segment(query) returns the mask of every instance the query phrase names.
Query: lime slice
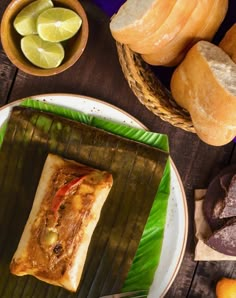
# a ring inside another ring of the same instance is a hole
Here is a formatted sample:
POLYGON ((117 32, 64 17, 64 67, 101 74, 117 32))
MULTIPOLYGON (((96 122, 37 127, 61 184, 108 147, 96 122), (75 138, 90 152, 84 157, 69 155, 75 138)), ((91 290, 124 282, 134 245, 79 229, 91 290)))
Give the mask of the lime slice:
POLYGON ((69 9, 58 7, 48 9, 40 14, 37 21, 37 28, 39 36, 43 39, 52 42, 58 42, 69 39, 76 34, 82 24, 82 20, 78 14, 73 11, 69 9))
POLYGON ((51 0, 36 0, 25 7, 19 12, 15 19, 13 23, 14 27, 18 33, 24 36, 27 35, 33 34, 37 34, 37 28, 36 23, 38 15, 45 10, 54 6, 51 0))
POLYGON ((30 62, 39 67, 42 68, 46 69, 58 67, 61 63, 64 57, 64 50, 63 46, 59 43, 53 43, 42 40, 38 35, 30 35, 23 37, 21 40, 21 48, 25 56, 30 62))

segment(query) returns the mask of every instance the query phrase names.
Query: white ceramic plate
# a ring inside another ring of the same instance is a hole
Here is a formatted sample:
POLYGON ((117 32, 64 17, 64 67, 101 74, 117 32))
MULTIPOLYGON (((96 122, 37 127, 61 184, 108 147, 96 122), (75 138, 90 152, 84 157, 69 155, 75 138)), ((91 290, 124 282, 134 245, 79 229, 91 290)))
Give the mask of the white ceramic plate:
MULTIPOLYGON (((186 244, 188 228, 188 217, 186 199, 183 186, 177 170, 172 160, 171 161, 171 191, 168 205, 167 218, 163 244, 160 261, 148 298, 154 298, 163 297, 171 285, 179 269, 184 253, 186 244)), ((96 99, 79 95, 65 94, 46 94, 31 97, 37 99, 83 112, 90 115, 101 117, 105 119, 111 120, 134 127, 143 129, 147 129, 142 123, 122 110, 114 106, 96 99)), ((14 105, 18 105, 20 101, 18 101, 3 107, 0 110, 0 127, 9 115, 10 110, 14 105)))

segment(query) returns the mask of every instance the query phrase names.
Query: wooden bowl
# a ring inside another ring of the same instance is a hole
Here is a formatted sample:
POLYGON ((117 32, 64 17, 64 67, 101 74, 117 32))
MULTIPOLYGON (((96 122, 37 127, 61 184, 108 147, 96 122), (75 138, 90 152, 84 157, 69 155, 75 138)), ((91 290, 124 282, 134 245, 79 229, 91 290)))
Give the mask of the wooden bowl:
POLYGON ((37 76, 49 76, 57 74, 63 72, 75 63, 79 59, 85 48, 87 43, 89 30, 87 17, 85 12, 78 0, 53 0, 54 6, 68 8, 76 12, 82 19, 82 23, 81 27, 75 36, 65 42, 64 48, 65 50, 65 56, 63 60, 61 65, 56 68, 48 69, 43 69, 33 65, 30 61, 26 59, 21 50, 20 41, 22 37, 16 31, 13 25, 13 22, 17 14, 26 6, 35 0, 13 0, 8 6, 5 11, 2 18, 1 25, 1 40, 3 48, 6 54, 13 64, 18 68, 26 73, 37 76))

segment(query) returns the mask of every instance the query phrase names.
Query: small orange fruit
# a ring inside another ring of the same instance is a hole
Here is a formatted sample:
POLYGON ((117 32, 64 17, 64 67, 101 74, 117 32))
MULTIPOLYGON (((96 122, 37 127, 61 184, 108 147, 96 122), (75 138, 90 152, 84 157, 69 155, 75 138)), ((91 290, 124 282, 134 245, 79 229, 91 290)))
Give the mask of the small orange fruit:
POLYGON ((216 289, 216 294, 217 298, 236 298, 236 279, 227 278, 223 278, 217 282, 216 289))

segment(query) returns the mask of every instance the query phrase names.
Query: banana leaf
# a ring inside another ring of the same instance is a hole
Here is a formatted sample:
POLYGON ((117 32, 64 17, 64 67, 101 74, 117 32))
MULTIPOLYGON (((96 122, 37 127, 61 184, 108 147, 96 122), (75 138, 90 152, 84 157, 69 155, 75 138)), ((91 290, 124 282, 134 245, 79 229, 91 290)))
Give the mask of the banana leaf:
MULTIPOLYGON (((131 290, 141 288, 149 288, 159 261, 164 229, 169 190, 170 172, 169 161, 165 167, 167 156, 163 151, 168 149, 168 141, 166 136, 132 128, 63 108, 36 101, 28 100, 22 104, 35 109, 15 107, 8 122, 0 153, 0 178, 2 207, 0 217, 1 233, 0 238, 2 245, 0 252, 3 272, 1 280, 0 293, 2 297, 74 297, 98 297, 103 294, 125 290, 131 290), (115 178, 115 184, 101 214, 101 218, 93 236, 89 250, 80 289, 76 294, 71 294, 62 289, 48 285, 28 276, 19 278, 11 275, 8 268, 10 260, 15 250, 29 213, 44 161, 48 151, 89 164, 95 167, 111 171, 115 178), (138 140, 139 142, 129 141, 128 139, 138 140), (159 143, 162 150, 157 149, 159 143), (64 119, 72 119, 79 122, 64 119)), ((4 127, 0 135, 4 135, 4 127)))

